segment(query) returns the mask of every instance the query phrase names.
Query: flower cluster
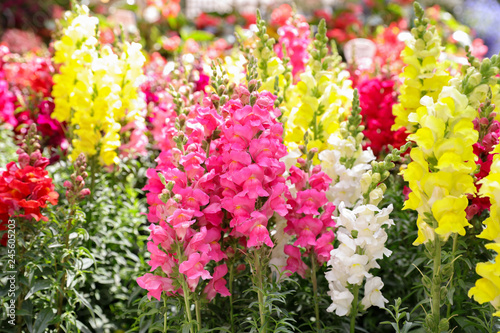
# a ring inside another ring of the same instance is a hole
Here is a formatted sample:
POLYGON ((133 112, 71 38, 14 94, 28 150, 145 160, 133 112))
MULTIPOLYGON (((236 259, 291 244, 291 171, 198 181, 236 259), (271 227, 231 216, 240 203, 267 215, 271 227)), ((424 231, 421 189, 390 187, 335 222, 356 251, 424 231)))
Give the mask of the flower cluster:
MULTIPOLYGON (((8 163, 5 170, 0 174, 0 230, 5 230, 9 216, 23 217, 30 220, 33 219, 46 221, 49 219, 41 213, 41 208, 46 208, 48 203, 55 205, 57 204, 59 195, 54 190, 54 186, 50 177, 47 177, 48 173, 45 169, 49 162, 49 160, 41 155, 40 146, 36 132, 36 126, 32 125, 29 130, 21 147, 17 150, 18 158, 18 163, 12 162, 8 163)), ((4 246, 5 244, 7 235, 5 234, 1 241, 4 246)))
POLYGON ((278 42, 275 46, 275 53, 283 60, 285 50, 286 54, 290 59, 290 64, 292 67, 292 75, 297 81, 298 75, 305 71, 305 66, 309 59, 308 47, 311 42, 310 37, 310 30, 309 25, 302 15, 297 14, 292 16, 287 20, 285 25, 281 26, 278 30, 279 37, 278 42))
MULTIPOLYGON (((275 96, 265 91, 258 94, 250 94, 246 87, 240 86, 236 88, 238 99, 229 101, 222 109, 222 114, 227 113, 228 117, 221 133, 221 158, 224 163, 220 180, 223 188, 221 206, 233 216, 230 221, 231 235, 235 237, 245 236, 247 240, 246 246, 260 248, 263 244, 273 247, 267 226, 269 220, 275 212, 283 217, 288 213, 284 195, 286 187, 283 175, 285 171, 285 164, 279 160, 286 155, 286 148, 282 142, 283 127, 277 120, 280 113, 274 106, 275 96)), ((249 87, 255 86, 257 81, 249 81, 249 87)))
POLYGON ((416 120, 421 127, 413 134, 407 138, 413 141, 419 146, 412 149, 410 154, 412 161, 404 172, 404 179, 409 182, 409 186, 412 191, 405 203, 405 209, 413 209, 419 211, 419 217, 417 223, 419 230, 417 239, 414 244, 418 245, 434 239, 434 232, 446 240, 451 233, 465 234, 464 227, 470 225, 467 220, 465 210, 468 204, 467 194, 472 194, 476 191, 471 174, 476 168, 473 144, 477 141, 478 133, 474 128, 472 122, 477 113, 469 104, 468 98, 454 87, 445 86, 440 94, 436 103, 428 96, 423 97, 421 102, 424 106, 417 109, 416 120), (426 213, 431 214, 436 221, 430 224, 424 217, 426 213))
POLYGON ((341 316, 349 315, 351 311, 351 305, 357 307, 357 304, 352 304, 355 297, 353 293, 357 293, 366 278, 364 297, 361 301, 363 311, 373 305, 382 308, 387 301, 382 295, 380 291, 384 285, 380 277, 374 276, 368 271, 373 268, 380 268, 376 260, 390 255, 391 251, 384 247, 388 237, 383 227, 394 225, 389 215, 392 210, 392 205, 381 210, 376 205, 361 205, 351 210, 345 207, 344 203, 340 203, 339 216, 336 220, 337 226, 337 238, 340 243, 337 248, 331 251, 331 258, 327 264, 332 268, 326 274, 329 285, 332 303, 327 310, 341 316))
MULTIPOLYGON (((78 7, 79 15, 69 19, 69 26, 65 28, 63 37, 55 43, 54 63, 61 65, 59 74, 54 75, 55 84, 52 93, 54 99, 55 107, 52 117, 60 121, 67 121, 71 127, 73 148, 72 155, 74 159, 82 152, 89 157, 97 155, 103 164, 108 165, 118 162, 117 149, 121 145, 120 136, 121 122, 142 123, 143 116, 141 112, 144 106, 138 94, 138 88, 142 79, 142 69, 145 59, 141 52, 141 46, 136 43, 124 43, 121 55, 116 55, 110 45, 99 47, 96 34, 98 22, 97 18, 89 16, 87 6, 78 7)), ((144 138, 140 139, 142 133, 134 133, 130 146, 125 146, 123 150, 141 152, 144 148, 144 138)), ((139 126, 138 132, 145 127, 139 126)))
MULTIPOLYGON (((317 148, 320 152, 328 147, 326 139, 339 128, 340 123, 348 112, 352 98, 351 82, 347 79, 349 73, 341 68, 339 55, 327 56, 328 52, 325 24, 323 20, 319 26, 310 60, 305 72, 300 75, 300 80, 294 88, 293 95, 298 97, 289 100, 284 114, 287 118, 285 136, 285 142, 291 151, 297 149, 299 145, 304 145, 304 136, 306 132, 310 133, 310 139, 307 145, 307 149, 317 148)), ((315 159, 315 165, 319 161, 315 159)))
POLYGON ((394 131, 404 127, 410 132, 414 132, 417 124, 415 117, 416 110, 421 106, 421 99, 424 95, 436 102, 441 89, 448 83, 450 76, 443 68, 442 64, 438 62, 441 51, 441 41, 440 37, 437 33, 434 26, 428 27, 429 20, 425 18, 423 9, 415 2, 414 7, 417 18, 415 22, 416 26, 411 31, 411 36, 406 41, 406 46, 402 53, 403 60, 406 65, 401 76, 405 79, 400 89, 399 104, 394 105, 393 112, 396 118, 393 127, 394 131))
MULTIPOLYGON (((223 241, 228 236, 239 240, 249 248, 259 248, 264 245, 273 247, 268 228, 268 222, 275 212, 283 216, 288 212, 283 195, 285 191, 284 164, 278 160, 286 154, 286 149, 282 142, 283 127, 277 122, 279 111, 273 107, 276 97, 267 92, 257 93, 258 85, 256 81, 250 81, 249 86, 237 86, 232 100, 222 103, 228 96, 212 94, 211 99, 205 99, 204 106, 197 105, 180 109, 178 120, 172 129, 175 146, 160 153, 157 168, 148 170, 149 181, 144 189, 148 191, 149 217, 151 234, 148 249, 151 253, 151 272, 160 267, 163 273, 159 275, 149 273, 137 279, 140 286, 149 290, 149 295, 159 299, 163 290, 170 296, 180 292, 184 295, 195 290, 200 278, 211 281, 203 288, 207 298, 211 300, 218 293, 225 296, 229 295, 224 277, 228 271, 227 264, 220 264, 214 269, 213 277, 205 267, 211 261, 218 262, 228 258, 223 241)), ((226 91, 224 87, 214 86, 219 93, 226 91)))
POLYGON ((357 84, 358 91, 359 89, 361 113, 365 127, 363 133, 365 138, 369 140, 366 144, 366 147, 370 147, 377 156, 390 145, 397 148, 405 144, 407 135, 402 127, 394 133, 391 129, 395 118, 392 113, 392 108, 396 101, 394 86, 395 82, 389 79, 381 79, 375 78, 373 79, 364 79, 357 84))
POLYGON ((329 137, 328 142, 331 148, 320 153, 319 158, 322 168, 327 175, 333 180, 326 194, 329 201, 338 207, 343 202, 346 207, 352 207, 361 200, 364 194, 360 185, 364 173, 371 169, 370 162, 376 159, 371 149, 362 149, 363 132, 364 127, 361 124, 361 118, 357 91, 355 89, 352 112, 347 121, 342 122, 340 129, 329 137))
MULTIPOLYGON (((45 147, 65 150, 68 146, 64 131, 64 124, 50 117, 55 105, 50 96, 53 84, 52 77, 54 70, 50 58, 46 57, 31 55, 24 57, 10 53, 9 49, 1 45, 0 56, 4 61, 0 60, 0 98, 4 104, 0 109, 0 119, 12 126, 16 134, 25 135, 29 126, 35 122, 41 135, 41 146, 45 147)), ((56 153, 50 159, 56 159, 56 153)))
POLYGON ((381 227, 393 225, 388 216, 392 210, 392 205, 381 210, 377 207, 381 201, 386 187, 383 182, 389 175, 389 170, 396 165, 392 162, 400 159, 401 152, 396 149, 387 155, 384 161, 367 164, 375 159, 370 149, 363 151, 361 143, 363 138, 358 94, 355 89, 352 112, 347 121, 342 123, 339 133, 331 136, 332 145, 338 149, 323 151, 320 157, 327 173, 337 181, 332 183, 327 194, 329 198, 337 207, 338 216, 335 221, 338 228, 335 234, 340 245, 332 251, 328 264, 332 269, 326 273, 326 278, 329 282, 329 294, 333 302, 327 310, 341 316, 366 309, 373 305, 383 307, 386 300, 379 291, 383 286, 382 280, 369 272, 370 269, 379 267, 376 260, 390 255, 391 251, 384 247, 388 237, 386 231, 381 227), (366 277, 365 293, 360 306, 357 302, 359 290, 363 283, 366 277))
POLYGON ((333 229, 336 226, 331 216, 336 207, 326 199, 326 193, 332 180, 328 175, 321 171, 321 166, 318 165, 312 168, 311 164, 301 160, 303 169, 292 165, 289 171, 289 175, 287 181, 290 190, 287 194, 287 202, 291 207, 286 217, 287 221, 287 225, 284 231, 296 238, 293 245, 284 245, 284 253, 288 256, 286 270, 297 273, 304 278, 306 273, 307 266, 303 261, 301 257, 311 255, 311 260, 316 260, 320 266, 327 262, 330 257, 330 252, 333 248, 332 244, 335 237, 333 229), (305 249, 305 253, 301 253, 300 248, 305 249))

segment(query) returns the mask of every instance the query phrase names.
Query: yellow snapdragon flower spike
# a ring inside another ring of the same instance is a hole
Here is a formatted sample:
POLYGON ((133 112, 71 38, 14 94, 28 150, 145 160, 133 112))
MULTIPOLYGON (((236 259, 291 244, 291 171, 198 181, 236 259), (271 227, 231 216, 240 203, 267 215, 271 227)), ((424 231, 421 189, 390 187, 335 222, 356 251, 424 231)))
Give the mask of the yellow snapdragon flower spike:
POLYGON ((476 169, 475 159, 477 158, 473 151, 473 144, 478 140, 478 132, 474 129, 472 121, 476 116, 476 112, 469 104, 469 99, 454 86, 445 86, 438 97, 436 102, 430 97, 426 96, 421 100, 422 104, 410 118, 420 127, 407 138, 418 145, 410 151, 412 161, 403 172, 405 180, 409 182, 411 192, 404 208, 417 210, 419 214, 417 225, 419 230, 418 237, 414 245, 421 244, 433 239, 435 233, 444 239, 455 233, 465 236, 465 227, 470 226, 466 218, 465 210, 468 205, 467 193, 475 193, 474 179, 471 175, 476 169), (425 213, 430 213, 437 222, 437 226, 431 226, 424 219, 425 213))
POLYGON ((139 94, 139 86, 143 78, 142 67, 146 59, 141 52, 141 44, 133 43, 124 43, 122 53, 118 56, 109 45, 99 46, 97 39, 97 31, 98 19, 89 15, 89 9, 85 6, 77 6, 77 16, 68 16, 68 26, 64 29, 62 38, 55 43, 55 49, 54 62, 61 65, 59 74, 55 75, 53 93, 55 108, 52 116, 62 122, 68 122, 72 136, 72 149, 71 156, 74 160, 81 152, 90 157, 98 155, 101 163, 105 165, 116 164, 119 160, 116 150, 121 146, 120 132, 122 123, 141 119, 145 104, 139 94))
MULTIPOLYGON (((316 147, 321 152, 329 147, 328 140, 329 136, 338 131, 342 121, 346 119, 352 106, 353 90, 347 71, 341 69, 339 55, 327 56, 326 35, 326 29, 322 20, 318 28, 318 33, 314 42, 315 48, 304 73, 300 73, 300 81, 287 92, 289 99, 284 106, 285 143, 290 150, 294 150, 305 144, 304 139, 305 132, 309 132, 309 139, 307 145, 308 150, 316 147)), ((313 162, 318 165, 319 160, 315 158, 313 162)))
POLYGON ((429 20, 423 17, 424 11, 420 8, 415 8, 417 18, 415 22, 416 26, 411 30, 411 35, 406 41, 406 46, 401 55, 406 66, 403 70, 401 76, 404 80, 400 90, 399 103, 393 106, 393 113, 395 116, 395 123, 392 128, 395 131, 405 126, 409 132, 414 132, 418 126, 414 114, 421 105, 421 98, 428 95, 435 103, 442 88, 447 85, 451 77, 442 64, 438 61, 441 51, 441 41, 435 27, 427 27, 429 20))

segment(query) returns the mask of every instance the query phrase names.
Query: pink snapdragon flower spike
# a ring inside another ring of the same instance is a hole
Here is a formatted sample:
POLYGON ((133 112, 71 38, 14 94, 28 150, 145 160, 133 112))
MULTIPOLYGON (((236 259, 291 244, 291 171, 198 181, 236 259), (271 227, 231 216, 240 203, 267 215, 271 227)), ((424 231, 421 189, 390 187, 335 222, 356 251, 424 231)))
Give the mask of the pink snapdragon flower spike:
POLYGON ((285 48, 287 55, 290 59, 290 63, 292 66, 292 71, 293 77, 297 80, 300 74, 304 72, 307 63, 309 59, 308 47, 311 42, 310 34, 311 34, 309 25, 304 17, 300 14, 296 14, 291 16, 287 19, 285 24, 278 28, 279 39, 275 46, 275 51, 282 60, 284 55, 283 48, 285 48))
POLYGON ((237 93, 223 105, 219 105, 220 97, 215 95, 205 98, 203 104, 185 108, 175 119, 165 117, 166 125, 157 133, 158 145, 163 149, 156 161, 157 167, 146 172, 149 180, 145 188, 149 207, 148 218, 151 223, 148 249, 151 255, 151 272, 138 279, 140 286, 148 290, 150 296, 160 299, 163 291, 168 296, 179 295, 189 299, 194 291, 199 298, 202 289, 210 301, 217 295, 229 296, 224 277, 229 270, 223 261, 235 255, 234 244, 244 248, 255 249, 274 246, 268 229, 270 220, 275 213, 285 217, 291 207, 286 203, 285 164, 279 160, 287 154, 283 141, 283 126, 277 121, 281 111, 274 108, 275 96, 267 92, 252 92, 252 97, 246 86, 238 86, 233 90, 237 93), (170 284, 161 282, 163 277, 170 279, 170 284), (216 266, 212 272, 207 269, 216 266))
POLYGON ((302 261, 301 256, 311 256, 311 260, 315 260, 311 274, 316 274, 314 268, 327 262, 330 257, 329 253, 333 248, 335 222, 332 217, 335 207, 326 197, 326 192, 329 188, 332 179, 322 171, 319 165, 312 167, 310 162, 315 152, 306 153, 309 161, 300 161, 300 167, 292 165, 288 171, 287 183, 288 187, 286 194, 287 202, 291 208, 286 216, 287 224, 283 231, 295 239, 292 245, 285 245, 284 252, 288 257, 285 269, 305 277, 305 271, 309 269, 302 261))
POLYGON ((287 154, 282 138, 283 128, 277 119, 280 113, 274 106, 275 96, 265 91, 261 93, 253 92, 252 96, 254 103, 250 104, 250 93, 246 86, 237 86, 235 90, 235 95, 221 108, 221 113, 226 115, 216 150, 221 152, 223 164, 221 170, 222 206, 229 214, 230 219, 231 236, 243 238, 247 248, 259 248, 265 245, 270 247, 274 246, 268 230, 268 222, 275 212, 282 217, 288 213, 288 207, 284 196, 286 189, 284 176, 285 168, 284 163, 279 160, 287 154))

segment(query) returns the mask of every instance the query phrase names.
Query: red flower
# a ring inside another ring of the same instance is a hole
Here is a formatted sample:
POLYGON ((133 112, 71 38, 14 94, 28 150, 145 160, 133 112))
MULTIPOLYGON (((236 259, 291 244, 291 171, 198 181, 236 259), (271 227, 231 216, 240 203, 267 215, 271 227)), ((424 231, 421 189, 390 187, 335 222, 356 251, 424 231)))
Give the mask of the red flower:
MULTIPOLYGON (((48 159, 40 156, 38 152, 33 153, 31 157, 22 151, 20 151, 19 160, 19 167, 15 162, 11 162, 6 165, 7 170, 2 172, 0 176, 0 230, 4 230, 9 216, 16 217, 23 217, 29 219, 33 218, 37 221, 41 220, 48 221, 47 217, 42 215, 40 209, 47 207, 47 202, 55 206, 58 201, 58 193, 54 191, 54 186, 51 178, 47 177, 48 172, 44 168, 49 164, 48 159), (28 164, 31 159, 32 165, 28 164)), ((1 240, 1 245, 5 245, 6 235, 1 240)))

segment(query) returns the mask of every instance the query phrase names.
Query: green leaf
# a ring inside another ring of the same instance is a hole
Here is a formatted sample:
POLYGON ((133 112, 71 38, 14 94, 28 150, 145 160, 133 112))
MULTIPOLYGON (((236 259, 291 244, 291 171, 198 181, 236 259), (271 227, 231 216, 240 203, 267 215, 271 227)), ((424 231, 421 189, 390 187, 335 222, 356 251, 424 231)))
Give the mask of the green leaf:
POLYGON ((48 326, 51 320, 54 318, 55 314, 52 310, 51 308, 44 308, 38 315, 36 320, 34 324, 34 333, 43 333, 48 326))
POLYGON ((52 281, 48 280, 36 280, 35 284, 33 286, 29 291, 25 297, 24 299, 26 300, 27 299, 32 295, 37 292, 48 288, 52 285, 52 281))
POLYGON ((84 296, 79 293, 74 289, 72 289, 75 294, 80 301, 90 312, 93 318, 94 318, 94 313, 93 309, 91 305, 86 299, 84 296))

